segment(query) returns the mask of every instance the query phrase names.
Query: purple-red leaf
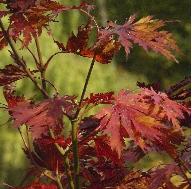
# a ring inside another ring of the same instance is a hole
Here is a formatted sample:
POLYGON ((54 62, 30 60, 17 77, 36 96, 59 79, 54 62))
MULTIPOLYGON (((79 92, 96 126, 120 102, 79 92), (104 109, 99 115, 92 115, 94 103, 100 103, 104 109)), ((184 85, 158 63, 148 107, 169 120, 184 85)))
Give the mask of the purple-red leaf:
POLYGON ((130 50, 133 46, 133 44, 137 44, 142 47, 147 51, 150 49, 161 54, 167 58, 168 60, 172 60, 178 62, 174 55, 173 54, 174 51, 179 51, 175 41, 172 38, 172 34, 166 31, 161 30, 161 28, 165 25, 165 21, 155 19, 151 16, 144 17, 137 21, 134 20, 136 19, 135 15, 132 15, 123 25, 119 25, 113 22, 109 22, 107 27, 100 30, 99 39, 97 43, 98 46, 105 42, 111 37, 116 37, 117 35, 118 41, 125 50, 127 57, 130 52, 130 50))
MULTIPOLYGON (((48 135, 49 129, 58 130, 63 127, 62 120, 63 115, 72 116, 73 116, 76 106, 74 102, 74 97, 66 96, 62 96, 64 97, 54 97, 56 98, 47 99, 37 104, 34 104, 29 101, 24 100, 20 102, 16 103, 16 105, 12 107, 9 107, 9 111, 14 121, 14 127, 18 127, 24 124, 28 125, 31 131, 34 138, 38 138, 42 136, 42 134, 48 135)), ((17 97, 16 100, 18 99, 17 97)), ((9 99, 8 102, 9 104, 9 99)))
POLYGON ((120 157, 123 149, 124 143, 124 137, 128 137, 132 139, 143 151, 160 150, 164 150, 174 157, 176 156, 176 149, 174 144, 180 144, 183 138, 181 128, 180 128, 178 119, 183 117, 183 111, 186 110, 183 106, 171 100, 167 97, 165 93, 157 93, 152 90, 144 89, 137 93, 132 93, 128 91, 123 90, 115 97, 114 104, 110 107, 104 108, 97 116, 97 118, 101 118, 99 129, 110 136, 110 145, 113 150, 117 151, 120 157))
POLYGON ((72 36, 68 39, 66 47, 64 44, 57 41, 55 41, 55 42, 61 50, 65 53, 72 53, 85 57, 91 58, 95 58, 95 60, 103 64, 106 64, 110 62, 114 54, 118 51, 119 47, 119 44, 113 40, 105 41, 107 42, 102 44, 98 47, 88 47, 88 41, 90 33, 92 30, 92 26, 90 22, 87 22, 89 23, 85 26, 81 26, 78 28, 78 32, 76 36, 72 33, 72 36))

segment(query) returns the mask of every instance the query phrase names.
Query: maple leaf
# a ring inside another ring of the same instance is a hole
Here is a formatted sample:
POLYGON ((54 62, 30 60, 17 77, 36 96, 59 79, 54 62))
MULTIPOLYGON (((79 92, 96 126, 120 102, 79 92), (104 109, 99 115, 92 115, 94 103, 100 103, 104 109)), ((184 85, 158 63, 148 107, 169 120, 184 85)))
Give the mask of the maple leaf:
POLYGON ((29 152, 26 151, 26 153, 33 164, 34 162, 40 166, 48 169, 52 171, 56 171, 57 169, 60 171, 64 171, 63 157, 56 147, 55 144, 57 144, 64 149, 71 143, 71 139, 69 138, 64 139, 63 137, 59 137, 55 139, 53 139, 49 137, 42 137, 44 138, 39 138, 34 140, 33 142, 35 153, 32 152, 32 157, 30 156, 29 152))
POLYGON ((109 140, 107 136, 98 136, 93 139, 94 140, 96 153, 98 158, 100 157, 104 157, 108 159, 108 160, 112 160, 113 162, 117 164, 121 164, 123 162, 118 158, 118 154, 116 152, 112 151, 112 150, 109 144, 109 140))
POLYGON ((175 157, 177 153, 176 152, 175 144, 179 144, 182 142, 183 138, 181 129, 179 125, 178 118, 183 117, 183 106, 172 101, 167 97, 165 93, 157 93, 152 90, 144 89, 137 93, 132 93, 128 91, 123 90, 115 97, 114 104, 111 106, 103 109, 96 117, 98 118, 102 118, 100 122, 99 130, 109 135, 110 139, 110 145, 113 150, 117 151, 120 158, 121 153, 124 143, 124 137, 128 137, 132 139, 144 152, 154 150, 164 150, 168 152, 171 156, 175 157))
POLYGON ((179 120, 185 119, 185 113, 190 114, 190 109, 181 104, 177 102, 170 99, 167 94, 166 94, 162 92, 155 92, 151 87, 151 90, 144 88, 141 93, 139 93, 140 102, 141 101, 145 103, 151 103, 151 114, 156 113, 156 111, 159 111, 159 115, 157 115, 163 119, 170 121, 174 127, 180 129, 179 120))
POLYGON ((117 189, 139 189, 137 188, 142 189, 148 189, 150 181, 150 175, 145 173, 143 173, 139 171, 131 171, 133 172, 129 172, 122 181, 120 185, 114 188, 117 189))
POLYGON ((97 42, 97 46, 98 46, 109 39, 107 38, 114 37, 112 38, 118 37, 118 41, 125 50, 126 54, 127 57, 130 52, 130 50, 133 46, 133 43, 137 44, 142 47, 147 51, 150 49, 161 54, 167 58, 168 60, 172 60, 178 62, 174 55, 173 54, 174 51, 179 51, 175 41, 172 38, 172 36, 170 32, 160 30, 165 24, 166 22, 161 20, 155 19, 151 16, 144 17, 137 21, 134 20, 136 19, 135 15, 132 15, 123 25, 119 25, 113 22, 109 22, 107 27, 103 28, 104 29, 101 28, 99 35, 99 41, 97 42))
POLYGON ((0 86, 4 86, 8 84, 12 84, 11 83, 21 79, 27 76, 25 72, 18 66, 10 64, 11 65, 6 65, 4 69, 0 69, 0 86))
POLYGON ((116 187, 122 180, 126 174, 127 172, 127 170, 123 167, 117 164, 115 164, 105 160, 106 159, 99 159, 99 161, 93 162, 92 163, 90 166, 83 167, 82 172, 82 173, 85 178, 85 179, 89 181, 89 187, 88 185, 87 189, 93 189, 91 188, 98 189, 113 188, 115 189, 115 185, 116 187))
POLYGON ((151 174, 151 182, 149 188, 150 189, 156 189, 163 186, 167 189, 174 189, 174 188, 176 189, 176 186, 170 181, 172 180, 170 180, 173 175, 178 173, 179 171, 179 169, 177 165, 175 164, 169 164, 167 165, 162 166, 164 167, 156 168, 156 169, 151 171, 150 176, 151 174))
POLYGON ((11 1, 6 1, 8 12, 4 11, 1 15, 8 14, 9 16, 10 21, 9 28, 9 36, 13 38, 16 41, 22 34, 23 36, 23 46, 27 46, 31 41, 33 37, 35 37, 39 36, 42 32, 43 28, 47 29, 47 26, 48 28, 50 22, 54 21, 57 16, 60 12, 72 9, 72 7, 67 7, 58 3, 58 2, 50 0, 45 0, 47 1, 41 0, 40 1, 34 0, 20 0, 16 1, 10 0, 11 1))
POLYGON ((117 51, 119 48, 119 47, 118 43, 112 40, 105 42, 107 43, 103 43, 98 47, 88 47, 88 43, 89 35, 92 30, 91 22, 89 21, 86 26, 81 26, 78 28, 78 32, 76 36, 72 33, 72 36, 68 39, 66 47, 65 46, 64 44, 57 41, 55 41, 55 42, 62 51, 66 53, 72 53, 85 57, 91 58, 95 58, 95 60, 101 63, 106 64, 110 62, 113 56, 117 51))
MULTIPOLYGON (((38 138, 42 136, 42 133, 46 135, 49 131, 49 129, 52 129, 56 131, 60 128, 60 130, 63 126, 62 123, 62 119, 63 115, 72 116, 73 116, 75 109, 76 105, 74 101, 74 97, 66 96, 62 96, 64 97, 57 97, 49 99, 47 99, 37 104, 33 104, 32 102, 26 100, 22 100, 18 102, 15 103, 16 105, 12 107, 9 107, 9 111, 14 121, 14 127, 18 128, 20 126, 24 124, 28 125, 32 134, 33 138, 38 138)), ((9 100, 10 93, 9 92, 9 96, 5 96, 5 98, 9 100)), ((20 98, 16 98, 12 97, 11 99, 19 100, 18 99, 20 98)), ((8 94, 4 93, 4 95, 8 94)))

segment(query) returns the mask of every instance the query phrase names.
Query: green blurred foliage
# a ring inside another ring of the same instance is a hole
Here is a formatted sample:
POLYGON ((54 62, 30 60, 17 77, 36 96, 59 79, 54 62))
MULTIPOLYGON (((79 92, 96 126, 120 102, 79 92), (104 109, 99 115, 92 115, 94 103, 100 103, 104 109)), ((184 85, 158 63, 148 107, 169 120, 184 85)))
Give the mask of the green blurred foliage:
MULTIPOLYGON (((105 24, 107 20, 118 20, 117 23, 122 23, 132 14, 137 13, 138 18, 148 15, 154 15, 156 18, 170 20, 180 20, 176 22, 169 23, 168 30, 172 31, 182 52, 178 57, 180 64, 169 62, 161 56, 151 52, 145 52, 141 48, 135 47, 132 50, 130 55, 126 61, 123 51, 116 56, 113 62, 109 65, 96 64, 89 85, 87 93, 92 92, 117 91, 123 88, 128 88, 132 90, 137 90, 136 81, 149 82, 160 82, 162 87, 166 87, 170 84, 174 83, 190 73, 190 1, 186 0, 181 1, 175 0, 164 0, 160 1, 154 0, 142 0, 138 1, 132 0, 123 0, 119 1, 113 0, 98 0, 94 2, 98 5, 95 12, 98 22, 105 24)), ((15 186, 19 184, 26 168, 26 162, 21 148, 22 144, 20 137, 16 129, 11 128, 8 124, 4 124, 8 119, 8 115, 1 111, 0 116, 0 145, 0 183, 5 182, 15 186)), ((55 86, 61 94, 76 95, 78 96, 81 92, 90 63, 90 59, 80 57, 73 55, 58 55, 51 63, 46 76, 55 86)), ((55 38, 65 42, 72 31, 77 32, 77 26, 82 24, 86 21, 85 17, 75 11, 65 13, 58 18, 61 24, 55 23, 52 26, 55 38)), ((34 86, 28 79, 17 82, 17 93, 24 94, 29 98, 34 98, 39 99, 40 97, 34 86)), ((45 31, 40 39, 44 62, 51 54, 58 51, 56 45, 52 43, 51 38, 45 31)), ((150 165, 155 165, 169 160, 163 155, 157 158, 156 154, 152 154, 146 157, 146 161, 151 162, 150 165)), ((8 49, 4 49, 0 54, 0 67, 5 67, 3 66, 12 62, 9 55, 8 49)), ((26 50, 19 50, 24 57, 30 67, 34 67, 34 63, 31 57, 26 50)), ((80 4, 78 0, 62 0, 62 2, 68 5, 80 4)), ((54 93, 54 89, 49 85, 48 89, 50 93, 54 93)), ((5 102, 1 91, 0 95, 1 103, 5 102)), ((34 42, 29 47, 35 51, 34 42)), ((142 162, 138 162, 137 167, 143 167, 142 162)), ((148 168, 149 164, 145 164, 144 168, 148 168)))

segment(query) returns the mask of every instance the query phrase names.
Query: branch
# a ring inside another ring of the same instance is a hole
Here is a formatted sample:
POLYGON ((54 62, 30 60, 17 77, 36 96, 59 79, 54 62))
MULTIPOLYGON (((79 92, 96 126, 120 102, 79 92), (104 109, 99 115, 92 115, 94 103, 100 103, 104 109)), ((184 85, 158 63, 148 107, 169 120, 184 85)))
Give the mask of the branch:
POLYGON ((25 63, 24 60, 19 57, 18 53, 15 48, 8 34, 7 33, 1 20, 0 21, 0 27, 2 31, 4 36, 12 50, 15 58, 18 63, 19 64, 20 64, 26 73, 27 75, 38 89, 39 89, 44 96, 46 98, 50 97, 49 96, 46 91, 42 88, 41 87, 37 82, 33 76, 32 72, 27 68, 25 63))
MULTIPOLYGON (((74 185, 71 173, 69 164, 69 160, 67 156, 66 157, 66 152, 64 151, 62 147, 61 147, 56 143, 54 144, 55 146, 62 156, 64 156, 64 160, 65 160, 64 162, 66 170, 68 180, 70 189, 74 189, 74 185)), ((50 134, 53 139, 55 139, 55 136, 52 130, 53 129, 49 129, 50 134)))
POLYGON ((78 142, 77 138, 78 126, 77 122, 72 122, 72 145, 73 155, 74 169, 74 173, 75 185, 75 189, 80 189, 80 183, 79 179, 80 167, 79 161, 78 148, 78 142))
POLYGON ((80 187, 79 175, 80 171, 79 157, 78 152, 78 140, 77 136, 78 132, 78 123, 77 119, 79 114, 81 105, 85 95, 88 85, 90 78, 94 65, 96 56, 96 51, 95 53, 91 63, 87 76, 85 82, 81 96, 78 108, 75 115, 73 120, 71 121, 72 125, 72 143, 73 155, 74 167, 75 183, 76 189, 79 189, 80 187))
MULTIPOLYGON (((26 48, 32 56, 36 64, 38 65, 38 61, 36 57, 33 52, 32 52, 28 46, 26 46, 26 48)), ((20 39, 18 40, 22 43, 24 42, 20 39)))
POLYGON ((42 58, 42 54, 40 48, 38 37, 35 37, 35 42, 36 46, 39 59, 40 70, 39 70, 41 74, 42 87, 45 91, 46 90, 46 86, 45 75, 45 70, 42 58))
POLYGON ((94 17, 95 16, 93 16, 89 13, 86 11, 82 9, 79 9, 79 11, 83 13, 89 17, 94 23, 97 29, 97 32, 99 32, 99 27, 94 17))
POLYGON ((48 66, 51 61, 57 54, 64 53, 63 51, 59 51, 61 52, 57 52, 50 56, 44 66, 45 71, 46 70, 48 66))
POLYGON ((81 108, 82 102, 83 100, 87 89, 91 74, 93 70, 95 62, 96 55, 96 51, 95 53, 90 66, 89 69, 85 82, 81 96, 78 109, 75 115, 75 120, 78 116, 80 111, 80 106, 81 108))

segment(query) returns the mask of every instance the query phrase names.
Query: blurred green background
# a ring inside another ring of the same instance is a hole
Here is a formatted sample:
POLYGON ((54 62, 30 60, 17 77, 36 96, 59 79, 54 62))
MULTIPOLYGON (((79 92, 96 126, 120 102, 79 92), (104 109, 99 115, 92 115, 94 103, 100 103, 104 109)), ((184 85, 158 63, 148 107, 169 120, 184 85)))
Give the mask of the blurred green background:
MULTIPOLYGON (((190 0, 185 0, 181 1, 177 0, 163 0, 159 1, 155 0, 96 0, 89 2, 93 2, 98 6, 95 12, 98 23, 105 25, 107 20, 117 20, 118 23, 122 23, 131 15, 135 13, 140 17, 153 14, 156 18, 170 20, 179 20, 179 22, 174 22, 169 24, 166 29, 172 32, 177 41, 182 53, 178 58, 179 64, 169 61, 157 54, 150 52, 146 52, 135 45, 126 61, 123 50, 118 54, 110 65, 96 64, 91 78, 87 92, 92 92, 117 91, 123 88, 128 88, 132 90, 137 90, 136 82, 140 81, 149 83, 154 82, 160 82, 163 89, 191 74, 190 73, 190 0)), ((22 143, 18 135, 17 130, 13 129, 9 124, 4 124, 8 119, 8 115, 2 110, 0 114, 0 183, 5 182, 11 185, 18 185, 25 172, 27 162, 24 157, 21 147, 22 143)), ((90 60, 88 59, 72 55, 58 55, 51 64, 46 75, 55 85, 61 94, 78 95, 80 94, 83 86, 86 74, 90 64, 90 60)), ((52 25, 53 32, 56 38, 65 42, 72 31, 77 32, 77 26, 82 24, 85 20, 78 12, 74 11, 65 13, 58 18, 61 24, 56 23, 52 25)), ((57 47, 52 42, 48 35, 46 33, 40 38, 44 61, 49 57, 50 53, 57 52, 57 47)), ((18 81, 18 93, 23 94, 27 94, 27 98, 38 97, 37 92, 33 85, 32 86, 28 80, 18 81)), ((0 67, 5 67, 3 66, 12 62, 9 56, 8 49, 4 49, 0 54, 0 67)), ((153 165, 167 160, 164 155, 156 161, 154 153, 147 159, 151 161, 153 165)), ((20 52, 28 61, 28 63, 32 68, 33 62, 30 56, 26 51, 20 50, 20 52)), ((60 0, 65 4, 70 5, 79 4, 79 0, 60 0)), ((4 102, 2 91, 0 91, 1 103, 4 102)), ((34 43, 29 46, 33 49, 34 43)), ((50 92, 54 90, 49 87, 50 92)))

